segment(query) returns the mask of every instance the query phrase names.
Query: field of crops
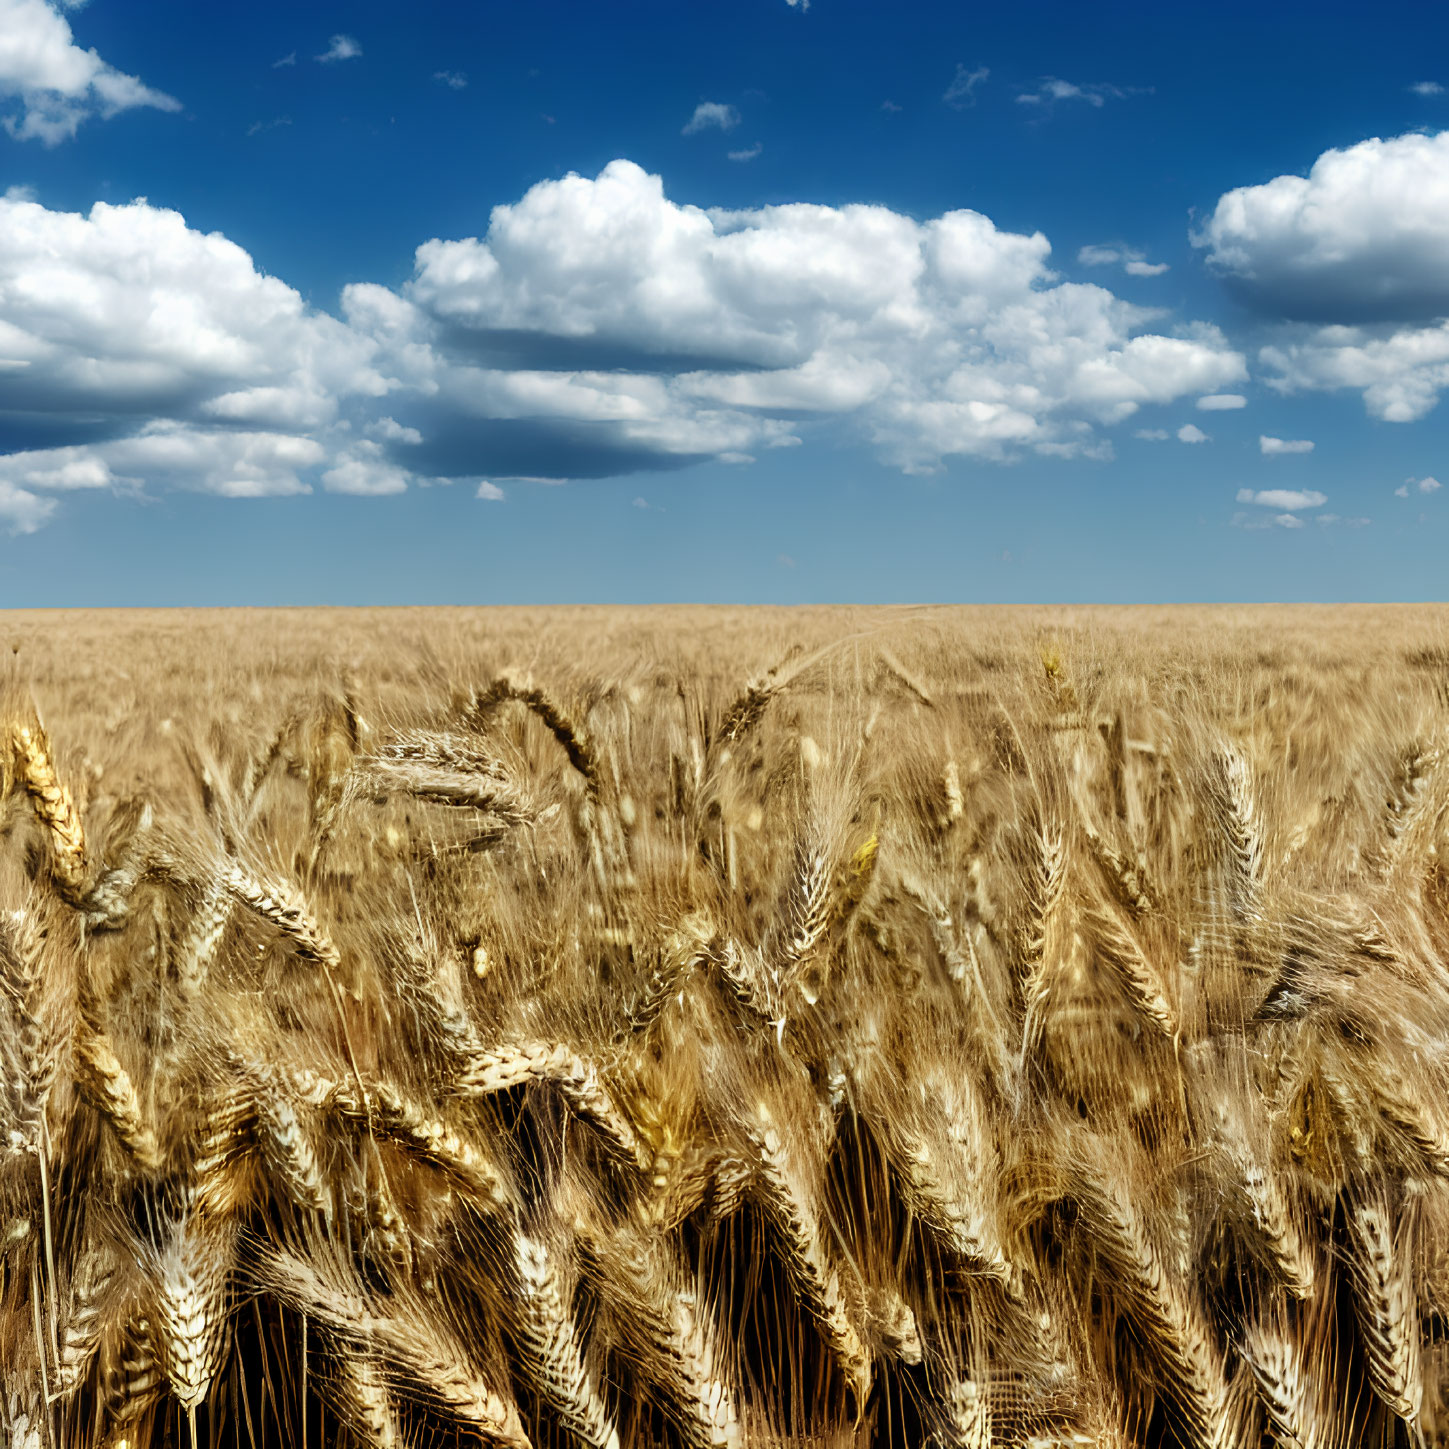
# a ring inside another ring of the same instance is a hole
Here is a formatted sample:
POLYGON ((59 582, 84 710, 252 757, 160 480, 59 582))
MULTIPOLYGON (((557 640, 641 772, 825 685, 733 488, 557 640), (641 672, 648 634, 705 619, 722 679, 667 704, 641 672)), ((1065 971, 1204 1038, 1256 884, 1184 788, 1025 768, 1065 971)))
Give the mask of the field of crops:
POLYGON ((5 1445, 705 1446, 1272 1445, 1304 1449, 1449 1442, 1449 609, 1007 610, 403 610, 0 614, 4 793, 0 829, 0 1440, 5 1445))

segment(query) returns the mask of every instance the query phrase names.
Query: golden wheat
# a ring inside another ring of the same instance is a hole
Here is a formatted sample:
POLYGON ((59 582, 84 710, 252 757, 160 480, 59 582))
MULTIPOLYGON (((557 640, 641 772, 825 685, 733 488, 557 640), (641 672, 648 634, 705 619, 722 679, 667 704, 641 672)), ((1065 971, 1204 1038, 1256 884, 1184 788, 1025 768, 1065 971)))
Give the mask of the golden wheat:
POLYGON ((1444 765, 1449 619, 1438 613, 678 612, 305 615, 189 618, 187 659, 151 651, 150 618, 17 617, 0 806, 0 1437, 20 1446, 493 1443, 563 1449, 1128 1445, 1356 1449, 1449 1443, 1449 781, 1444 765))

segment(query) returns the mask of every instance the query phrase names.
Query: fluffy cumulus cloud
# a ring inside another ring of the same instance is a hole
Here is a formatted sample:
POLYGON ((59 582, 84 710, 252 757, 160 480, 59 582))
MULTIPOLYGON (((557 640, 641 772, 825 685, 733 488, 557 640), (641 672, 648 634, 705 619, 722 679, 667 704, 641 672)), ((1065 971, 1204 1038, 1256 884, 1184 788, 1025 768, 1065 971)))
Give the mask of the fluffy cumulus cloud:
POLYGON ((150 107, 168 111, 180 110, 180 102, 107 64, 94 50, 79 47, 62 9, 75 7, 75 0, 58 6, 43 0, 0 0, 0 109, 5 109, 4 126, 18 139, 38 139, 50 146, 73 136, 83 120, 94 115, 106 118, 135 107, 150 107))
POLYGON ((1188 444, 1200 444, 1210 441, 1210 436, 1194 424, 1188 423, 1178 429, 1176 435, 1179 441, 1188 444))
POLYGON ((1312 452, 1315 446, 1313 441, 1304 439, 1290 440, 1260 434, 1259 441, 1260 453, 1270 456, 1281 455, 1304 454, 1312 452))
POLYGON ((1246 405, 1246 397, 1240 394, 1209 394, 1196 399, 1196 407, 1202 411, 1227 411, 1243 409, 1246 405))
POLYGON ((1266 378, 1268 385, 1283 393, 1353 389, 1360 391, 1370 415, 1386 422, 1416 422, 1434 408, 1443 389, 1449 386, 1449 321, 1431 325, 1392 328, 1331 325, 1263 347, 1259 360, 1274 373, 1266 378))
POLYGON ((1386 140, 1375 138, 1319 156, 1307 177, 1283 175, 1261 185, 1238 188, 1222 196, 1194 242, 1208 249, 1208 262, 1243 296, 1272 315, 1334 323, 1416 320, 1449 312, 1449 144, 1448 130, 1434 135, 1410 134, 1386 140))
POLYGON ((1405 483, 1395 490, 1395 496, 1406 498, 1414 491, 1426 495, 1432 494, 1440 490, 1443 485, 1438 480, 1431 476, 1420 478, 1409 477, 1405 483))
MULTIPOLYGON (((534 186, 519 203, 494 209, 487 237, 425 243, 404 296, 381 304, 392 316, 401 301, 414 309, 405 339, 453 359, 433 378, 439 390, 490 410, 526 407, 616 425, 653 449, 744 451, 812 418, 847 417, 872 438, 885 457, 909 469, 932 469, 950 454, 1008 458, 1028 448, 1052 454, 1101 450, 1100 427, 1125 420, 1142 406, 1218 390, 1246 376, 1244 362, 1211 327, 1186 327, 1171 335, 1146 331, 1153 316, 1100 287, 1062 282, 1049 270, 1047 238, 1000 231, 985 215, 963 209, 922 223, 879 206, 780 205, 747 211, 707 211, 670 202, 659 178, 618 160, 592 179, 574 175, 534 186), (518 369, 500 373, 503 357, 518 369)), ((353 289, 349 305, 372 306, 376 291, 353 289)))
POLYGON ((1369 140, 1321 155, 1306 176, 1279 176, 1264 184, 1239 188, 1223 196, 1194 242, 1207 249, 1209 263, 1239 296, 1265 313, 1296 323, 1260 353, 1271 385, 1283 391, 1358 389, 1371 416, 1390 422, 1413 422, 1431 410, 1449 381, 1449 217, 1449 131, 1369 140))
POLYGON ((591 477, 678 467, 708 459, 748 465, 763 449, 798 446, 811 426, 865 441, 896 467, 931 472, 952 455, 1006 461, 1025 454, 1105 456, 1112 428, 1147 406, 1215 395, 1246 377, 1244 361, 1211 326, 1171 328, 1102 287, 1065 282, 1050 270, 1047 238, 1002 231, 979 212, 957 211, 923 222, 878 206, 781 205, 746 211, 707 211, 669 201, 658 177, 620 160, 592 179, 574 175, 536 185, 514 204, 496 207, 484 237, 424 242, 404 288, 358 282, 344 291, 340 318, 312 308, 225 237, 192 230, 180 215, 139 202, 65 214, 15 194, 0 200, 0 361, 8 403, 0 419, 0 521, 19 532, 43 524, 58 497, 92 489, 192 488, 235 497, 326 491, 386 495, 427 480, 591 477))
POLYGON ((23 529, 43 519, 21 496, 157 483, 241 497, 301 492, 333 451, 329 439, 347 430, 346 408, 356 401, 372 407, 391 385, 370 363, 377 346, 334 318, 308 309, 293 289, 258 272, 245 251, 223 237, 193 231, 179 214, 138 202, 118 207, 99 202, 87 215, 54 211, 13 194, 0 199, 0 359, 4 360, 6 406, 0 429, 0 517, 23 529))

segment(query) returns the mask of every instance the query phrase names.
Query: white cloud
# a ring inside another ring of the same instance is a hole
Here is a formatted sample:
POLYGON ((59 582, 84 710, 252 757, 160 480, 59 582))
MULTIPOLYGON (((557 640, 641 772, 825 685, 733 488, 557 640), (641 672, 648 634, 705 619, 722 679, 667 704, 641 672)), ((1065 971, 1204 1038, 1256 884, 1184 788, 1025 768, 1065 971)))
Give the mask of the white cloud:
POLYGON ((1247 531, 1269 530, 1274 528, 1297 529, 1304 527, 1304 520, 1294 513, 1262 514, 1251 514, 1240 512, 1233 515, 1230 521, 1232 526, 1247 531))
POLYGON ((95 114, 105 118, 139 106, 174 112, 180 110, 180 102, 105 63, 94 49, 86 50, 77 45, 70 25, 56 6, 44 0, 0 0, 0 103, 15 102, 20 110, 4 117, 5 128, 17 139, 38 139, 49 146, 74 136, 81 122, 95 114))
POLYGON ((506 497, 505 490, 488 480, 480 480, 475 494, 475 498, 491 501, 503 501, 506 497))
POLYGON ((272 63, 272 68, 276 69, 281 68, 294 67, 297 63, 297 53, 295 50, 280 58, 272 63))
POLYGON ((1272 489, 1255 491, 1244 487, 1237 492, 1236 501, 1243 503, 1251 503, 1266 507, 1289 511, 1320 507, 1327 501, 1326 496, 1320 492, 1312 490, 1296 490, 1272 489))
POLYGON ((738 150, 732 150, 727 153, 728 159, 735 162, 748 162, 758 157, 763 152, 763 143, 758 141, 750 147, 738 150))
POLYGON ((330 492, 364 496, 380 496, 400 493, 407 490, 411 475, 408 471, 388 461, 380 444, 374 441, 366 440, 354 444, 340 454, 333 466, 322 475, 323 486, 330 492))
POLYGON ((729 213, 673 204, 657 178, 622 160, 595 177, 545 181, 494 212, 485 237, 424 242, 402 293, 368 282, 346 288, 341 319, 308 307, 294 288, 259 272, 243 248, 146 202, 60 213, 13 193, 0 200, 0 350, 8 415, 43 425, 52 444, 0 456, 0 525, 39 526, 59 495, 87 489, 191 489, 242 497, 328 490, 382 495, 426 479, 575 478, 675 467, 710 458, 743 463, 764 448, 799 446, 807 421, 857 437, 903 470, 933 471, 948 457, 1110 456, 1109 430, 1141 409, 1228 387, 1246 376, 1243 360, 1211 326, 1173 328, 1101 287, 1063 282, 1050 270, 1047 238, 1001 231, 982 214, 961 210, 923 221, 877 206, 783 205, 729 213))
POLYGON ((1118 244, 1097 245, 1085 245, 1079 249, 1077 259, 1080 265, 1093 266, 1120 265, 1127 274, 1138 277, 1152 277, 1164 274, 1171 268, 1167 263, 1150 263, 1145 260, 1145 252, 1118 244))
POLYGON ((56 500, 39 496, 0 477, 0 516, 12 534, 27 534, 34 533, 47 522, 57 507, 56 500))
POLYGON ((953 78, 943 95, 944 102, 953 108, 962 109, 975 104, 975 90, 989 79, 990 72, 987 67, 980 67, 970 71, 962 64, 958 63, 953 78))
MULTIPOLYGON (((487 238, 424 243, 407 294, 425 318, 480 337, 529 335, 532 353, 555 370, 551 383, 530 382, 524 390, 567 412, 587 406, 621 422, 621 375, 560 371, 597 362, 658 370, 649 388, 634 382, 632 408, 690 415, 678 439, 743 434, 719 449, 748 450, 772 414, 852 415, 889 458, 908 468, 933 468, 949 454, 1008 457, 1025 447, 1082 453, 1100 444, 1094 427, 1122 421, 1141 407, 1240 381, 1246 368, 1214 328, 1195 326, 1171 336, 1140 333, 1152 316, 1099 287, 1059 282, 1046 266, 1047 239, 1003 232, 979 212, 957 211, 923 223, 878 206, 783 205, 742 212, 706 211, 669 202, 659 179, 618 160, 593 179, 574 176, 535 185, 519 203, 495 208, 487 238)), ((479 378, 468 385, 494 409, 525 383, 516 374, 506 384, 479 378)))
POLYGON ((1195 404, 1198 409, 1204 411, 1226 411, 1242 409, 1246 406, 1246 399, 1242 394, 1209 394, 1197 399, 1195 404))
POLYGON ((17 482, 54 492, 107 487, 137 489, 148 483, 161 482, 173 487, 237 498, 295 494, 311 491, 299 473, 323 462, 327 450, 310 438, 267 432, 212 431, 168 420, 156 420, 136 434, 108 442, 28 451, 0 456, 0 481, 17 482))
POLYGON ((1408 89, 1413 93, 1422 97, 1434 97, 1444 93, 1445 87, 1437 82, 1430 80, 1413 83, 1408 89))
POLYGON ((239 497, 309 492, 308 475, 328 460, 345 406, 365 406, 392 385, 370 365, 379 345, 334 318, 309 310, 291 287, 259 273, 245 251, 223 237, 193 231, 179 214, 136 202, 121 207, 99 203, 86 215, 54 211, 9 195, 0 201, 0 354, 26 366, 7 370, 6 405, 13 419, 45 417, 50 433, 70 433, 77 441, 0 456, 0 482, 29 491, 53 492, 102 487, 141 488, 156 484, 239 497))
POLYGON ((1103 107, 1107 99, 1119 99, 1142 92, 1137 88, 1126 88, 1108 84, 1077 84, 1053 77, 1046 77, 1035 91, 1018 94, 1016 98, 1017 103, 1033 106, 1048 107, 1057 102, 1073 100, 1081 101, 1095 108, 1103 107))
POLYGON ((1194 424, 1189 423, 1184 425, 1177 430, 1176 436, 1179 441, 1189 444, 1199 444, 1210 441, 1210 437, 1194 424))
POLYGON ((1195 243, 1210 248, 1209 260, 1236 292, 1265 311, 1316 325, 1288 329, 1259 353, 1272 387, 1284 393, 1358 389, 1371 416, 1387 422, 1414 422, 1433 410, 1449 376, 1449 246, 1449 131, 1368 140, 1320 155, 1307 177, 1280 176, 1263 185, 1240 188, 1224 195, 1195 243))
POLYGON ((1449 227, 1449 133, 1409 134, 1386 140, 1374 137, 1342 150, 1327 150, 1315 161, 1307 178, 1283 174, 1264 184, 1239 188, 1223 195, 1193 244, 1208 248, 1208 262, 1245 299, 1273 315, 1319 322, 1430 321, 1449 313, 1449 249, 1443 242, 1449 227))
POLYGON ((35 202, 0 198, 0 354, 30 364, 8 384, 8 407, 134 416, 203 417, 259 427, 316 427, 334 417, 341 392, 381 392, 387 385, 367 364, 375 345, 328 316, 310 311, 295 290, 258 272, 246 252, 223 236, 192 231, 178 213, 135 202, 120 207, 98 202, 87 215, 48 210, 35 202))
POLYGON ((390 416, 384 416, 366 425, 365 431, 369 437, 416 446, 423 442, 422 434, 418 429, 402 425, 390 416))
POLYGON ((1304 454, 1312 452, 1315 446, 1312 440, 1287 440, 1261 434, 1259 438, 1260 452, 1265 455, 1279 455, 1304 454))
POLYGON ((1154 428, 1152 429, 1137 429, 1134 434, 1136 438, 1148 441, 1165 441, 1171 436, 1166 429, 1154 428))
POLYGON ((453 90, 460 90, 468 87, 468 78, 465 73, 453 70, 442 70, 434 72, 433 79, 453 90))
POLYGON ((363 53, 360 44, 354 37, 344 34, 336 34, 331 37, 328 49, 313 58, 324 65, 360 57, 363 53))
POLYGON ((798 8, 802 13, 808 11, 810 7, 810 0, 786 0, 786 3, 792 8, 798 8))
POLYGON ((713 128, 728 132, 740 124, 741 115, 733 105, 714 102, 701 102, 696 107, 690 119, 683 128, 681 134, 691 135, 713 128))
POLYGON ((1278 376, 1267 378, 1269 386, 1283 393, 1351 388, 1361 390, 1369 415, 1387 422, 1416 422, 1435 407, 1441 390, 1449 386, 1449 322, 1430 326, 1393 329, 1335 326, 1312 329, 1298 338, 1262 348, 1258 357, 1265 366, 1276 369, 1278 376))
POLYGON ((1440 490, 1443 485, 1431 475, 1421 479, 1409 478, 1395 492, 1395 496, 1406 498, 1410 495, 1411 488, 1422 494, 1431 494, 1440 490))

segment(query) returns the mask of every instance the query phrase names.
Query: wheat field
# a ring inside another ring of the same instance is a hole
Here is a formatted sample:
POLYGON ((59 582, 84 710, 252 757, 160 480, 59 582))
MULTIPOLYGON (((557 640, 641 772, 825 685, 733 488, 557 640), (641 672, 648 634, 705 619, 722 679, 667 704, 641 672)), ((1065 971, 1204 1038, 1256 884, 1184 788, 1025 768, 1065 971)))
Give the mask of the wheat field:
POLYGON ((12 1449, 111 1445, 867 1446, 1277 1446, 1304 1449, 1449 1443, 1449 609, 380 610, 5 614, 0 919, 0 1442, 12 1449))

